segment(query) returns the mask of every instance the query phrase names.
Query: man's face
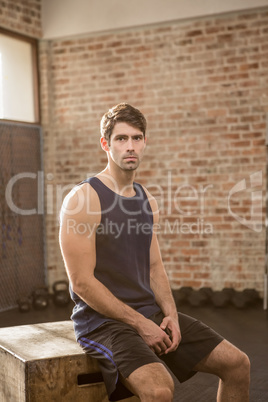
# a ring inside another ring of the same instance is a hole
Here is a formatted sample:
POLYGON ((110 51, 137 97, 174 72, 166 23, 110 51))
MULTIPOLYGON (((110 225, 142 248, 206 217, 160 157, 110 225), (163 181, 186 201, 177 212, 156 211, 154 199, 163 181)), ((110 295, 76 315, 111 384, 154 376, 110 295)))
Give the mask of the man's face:
POLYGON ((137 128, 131 126, 123 122, 118 122, 115 126, 111 135, 110 140, 110 145, 107 145, 109 149, 110 163, 114 163, 118 166, 123 170, 129 171, 137 169, 141 161, 144 151, 146 145, 146 141, 144 137, 142 132, 137 128))

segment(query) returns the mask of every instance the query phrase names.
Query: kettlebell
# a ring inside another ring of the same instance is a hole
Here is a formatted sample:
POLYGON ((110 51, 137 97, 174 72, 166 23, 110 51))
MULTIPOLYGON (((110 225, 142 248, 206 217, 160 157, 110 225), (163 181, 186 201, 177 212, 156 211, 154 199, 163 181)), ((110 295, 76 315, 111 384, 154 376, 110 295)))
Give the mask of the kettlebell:
POLYGON ((43 310, 47 308, 49 303, 49 297, 48 288, 46 287, 40 287, 35 290, 34 290, 32 295, 33 297, 33 307, 37 310, 43 310))
POLYGON ((29 297, 24 297, 26 296, 22 297, 18 300, 18 304, 19 310, 21 313, 25 313, 30 311, 31 307, 31 301, 29 297))
POLYGON ((70 297, 68 288, 69 288, 68 282, 64 280, 59 280, 61 281, 56 281, 53 285, 53 300, 55 305, 60 307, 64 307, 68 305, 70 301, 70 297))

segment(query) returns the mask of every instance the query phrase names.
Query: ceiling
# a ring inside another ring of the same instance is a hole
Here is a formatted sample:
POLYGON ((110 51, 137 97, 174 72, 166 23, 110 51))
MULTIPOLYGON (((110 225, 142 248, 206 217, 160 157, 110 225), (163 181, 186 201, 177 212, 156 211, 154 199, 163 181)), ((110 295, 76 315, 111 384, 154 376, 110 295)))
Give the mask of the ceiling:
POLYGON ((44 39, 49 39, 94 33, 147 25, 150 24, 161 24, 169 21, 180 20, 182 21, 193 18, 236 11, 246 10, 268 6, 268 0, 174 0, 84 0, 42 0, 42 23, 44 39))

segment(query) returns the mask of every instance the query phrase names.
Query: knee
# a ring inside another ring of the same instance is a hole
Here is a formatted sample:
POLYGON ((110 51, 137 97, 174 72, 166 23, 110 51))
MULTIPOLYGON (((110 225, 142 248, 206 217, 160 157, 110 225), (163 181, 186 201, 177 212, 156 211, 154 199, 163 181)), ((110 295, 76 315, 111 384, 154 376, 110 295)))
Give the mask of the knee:
POLYGON ((174 385, 173 387, 165 386, 161 386, 163 387, 158 387, 151 391, 151 394, 149 398, 147 399, 149 400, 161 402, 169 402, 173 401, 174 389, 174 385))
POLYGON ((231 367, 229 367, 227 376, 234 380, 238 382, 249 382, 250 374, 250 360, 248 356, 243 352, 239 350, 238 350, 232 362, 230 362, 231 367))
POLYGON ((141 401, 166 402, 171 402, 173 401, 174 391, 174 383, 172 379, 170 377, 170 381, 166 381, 165 383, 159 384, 155 384, 151 387, 147 387, 146 390, 144 390, 142 394, 141 401))
POLYGON ((240 351, 239 352, 236 357, 235 361, 235 365, 233 366, 239 370, 243 371, 243 375, 244 374, 250 371, 250 362, 249 358, 244 352, 240 351))
POLYGON ((248 377, 250 376, 250 360, 248 356, 243 352, 241 352, 240 361, 239 365, 241 370, 247 378, 248 377))
POLYGON ((171 388, 166 387, 165 388, 159 389, 154 399, 154 401, 165 402, 171 402, 173 399, 174 390, 169 389, 171 388))

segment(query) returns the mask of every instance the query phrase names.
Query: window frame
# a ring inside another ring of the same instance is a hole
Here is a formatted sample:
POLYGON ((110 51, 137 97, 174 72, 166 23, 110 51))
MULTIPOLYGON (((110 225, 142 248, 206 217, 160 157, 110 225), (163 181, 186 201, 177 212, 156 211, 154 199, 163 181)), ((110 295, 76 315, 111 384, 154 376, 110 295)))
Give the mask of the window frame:
POLYGON ((40 96, 39 85, 40 81, 39 72, 39 67, 38 40, 34 38, 18 33, 8 30, 4 28, 0 27, 0 33, 7 36, 30 44, 32 49, 32 64, 33 78, 32 76, 33 81, 34 111, 34 117, 35 121, 31 122, 18 120, 0 118, 0 121, 5 122, 15 122, 19 123, 32 125, 36 125, 40 124, 40 115, 41 117, 40 108, 40 96))

